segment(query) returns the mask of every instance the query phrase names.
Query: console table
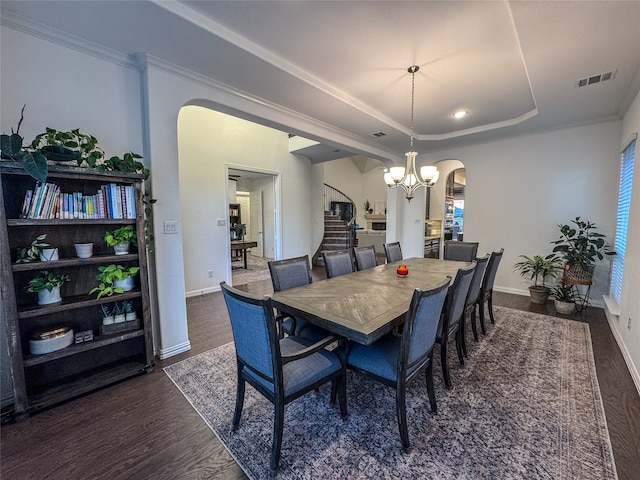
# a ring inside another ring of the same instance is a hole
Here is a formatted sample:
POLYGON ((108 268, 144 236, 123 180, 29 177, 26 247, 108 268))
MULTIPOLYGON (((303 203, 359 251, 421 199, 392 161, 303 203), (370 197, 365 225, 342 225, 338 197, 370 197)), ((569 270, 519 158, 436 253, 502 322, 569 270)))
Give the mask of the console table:
POLYGON ((242 251, 243 262, 244 264, 244 269, 247 269, 247 249, 253 248, 258 246, 256 241, 246 241, 232 240, 230 244, 230 248, 232 256, 234 251, 242 251))

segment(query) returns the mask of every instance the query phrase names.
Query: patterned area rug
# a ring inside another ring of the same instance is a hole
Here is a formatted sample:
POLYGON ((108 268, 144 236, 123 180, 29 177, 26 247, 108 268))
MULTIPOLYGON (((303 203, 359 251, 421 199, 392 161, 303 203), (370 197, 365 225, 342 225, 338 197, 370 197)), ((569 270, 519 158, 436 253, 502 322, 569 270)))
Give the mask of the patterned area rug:
POLYGON ((555 479, 605 480, 617 478, 595 368, 588 325, 580 322, 496 307, 496 322, 478 344, 469 340, 469 357, 464 368, 458 365, 454 346, 451 358, 453 388, 444 389, 439 361, 434 366, 438 414, 431 415, 424 382, 419 380, 412 383, 407 396, 409 432, 413 450, 408 454, 402 454, 395 411, 395 391, 352 372, 348 373, 348 418, 342 421, 336 406, 330 405, 328 385, 287 405, 280 467, 275 475, 269 471, 273 415, 273 406, 252 388, 248 386, 240 429, 230 432, 235 396, 235 352, 231 343, 167 367, 165 371, 230 452, 251 479, 417 478, 442 479, 555 479))
POLYGON ((243 263, 241 260, 232 262, 232 282, 233 286, 237 286, 259 281, 271 279, 267 263, 271 259, 264 257, 258 257, 254 256, 249 253, 247 257, 247 269, 243 269, 243 263))

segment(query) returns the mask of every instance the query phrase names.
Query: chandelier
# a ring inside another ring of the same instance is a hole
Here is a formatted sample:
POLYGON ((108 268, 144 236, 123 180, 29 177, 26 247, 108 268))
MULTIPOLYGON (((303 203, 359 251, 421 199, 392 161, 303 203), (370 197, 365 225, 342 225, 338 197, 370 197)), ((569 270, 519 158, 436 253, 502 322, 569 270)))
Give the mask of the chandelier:
POLYGON ((414 65, 409 67, 407 71, 411 74, 412 78, 411 95, 411 121, 410 150, 404 154, 407 157, 406 168, 400 167, 392 167, 384 175, 385 182, 389 188, 394 188, 401 187, 405 192, 406 199, 410 202, 413 197, 416 190, 421 187, 425 187, 429 188, 435 185, 439 176, 438 168, 434 166, 425 166, 421 167, 419 176, 416 169, 415 162, 417 154, 413 147, 414 135, 414 102, 415 80, 415 73, 419 70, 419 66, 414 65))

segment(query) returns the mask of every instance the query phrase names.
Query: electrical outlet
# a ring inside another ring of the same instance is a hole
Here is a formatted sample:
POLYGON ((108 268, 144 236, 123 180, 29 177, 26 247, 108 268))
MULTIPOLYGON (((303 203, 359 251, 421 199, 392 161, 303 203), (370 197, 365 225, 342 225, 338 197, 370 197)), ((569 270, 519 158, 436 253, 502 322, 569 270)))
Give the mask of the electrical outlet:
POLYGON ((164 221, 163 224, 164 234, 177 234, 178 232, 177 221, 164 221))
POLYGON ((628 319, 628 329, 631 329, 631 325, 632 321, 630 316, 628 319))
POLYGON ((213 278, 213 272, 212 270, 208 270, 208 276, 209 278, 213 278))

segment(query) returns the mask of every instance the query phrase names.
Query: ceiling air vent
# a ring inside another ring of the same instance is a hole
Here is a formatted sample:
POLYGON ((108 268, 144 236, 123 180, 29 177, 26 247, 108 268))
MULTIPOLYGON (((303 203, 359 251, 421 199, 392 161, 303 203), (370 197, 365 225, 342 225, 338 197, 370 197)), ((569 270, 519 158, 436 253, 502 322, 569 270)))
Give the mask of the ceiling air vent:
POLYGON ((614 79, 617 72, 617 68, 616 70, 602 73, 590 76, 576 81, 576 87, 578 88, 614 79))
POLYGON ((370 134, 370 136, 378 138, 386 136, 387 134, 383 132, 378 132, 370 134))

